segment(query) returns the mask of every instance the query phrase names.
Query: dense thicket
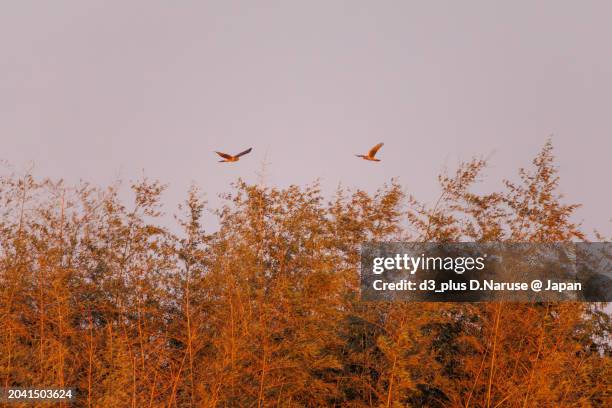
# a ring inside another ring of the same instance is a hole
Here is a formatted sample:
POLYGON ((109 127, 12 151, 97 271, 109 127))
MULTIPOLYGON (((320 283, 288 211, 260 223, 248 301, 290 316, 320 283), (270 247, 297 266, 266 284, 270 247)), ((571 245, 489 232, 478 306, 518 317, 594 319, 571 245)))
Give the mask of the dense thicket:
POLYGON ((160 226, 162 184, 145 180, 133 184, 134 202, 128 205, 119 200, 116 188, 101 189, 85 184, 69 188, 60 182, 8 175, 0 178, 0 380, 3 386, 46 386, 77 387, 79 394, 78 406, 97 407, 300 407, 331 406, 360 407, 447 406, 454 407, 611 406, 610 320, 600 305, 580 303, 519 304, 360 303, 358 288, 359 245, 367 240, 560 242, 585 239, 571 218, 576 205, 564 205, 556 191, 558 181, 549 142, 517 183, 505 182, 503 191, 483 195, 472 192, 486 163, 478 159, 463 165, 453 174, 440 176, 441 196, 431 207, 405 194, 394 180, 372 195, 359 191, 340 191, 328 202, 315 185, 282 189, 237 183, 217 214, 221 226, 214 234, 204 231, 201 224, 207 214, 198 189, 191 189, 177 219, 180 235, 160 226))

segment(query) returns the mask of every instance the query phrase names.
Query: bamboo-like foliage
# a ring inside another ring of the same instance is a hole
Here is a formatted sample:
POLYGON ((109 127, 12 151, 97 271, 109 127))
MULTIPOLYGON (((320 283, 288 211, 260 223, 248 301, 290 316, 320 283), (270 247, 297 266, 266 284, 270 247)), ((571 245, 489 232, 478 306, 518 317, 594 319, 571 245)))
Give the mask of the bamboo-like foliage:
POLYGON ((552 145, 548 142, 534 160, 532 169, 520 170, 520 182, 505 182, 503 191, 480 195, 473 191, 487 163, 476 159, 439 178, 442 195, 431 207, 406 194, 394 179, 375 193, 340 190, 327 201, 316 184, 282 189, 236 182, 217 214, 220 229, 210 234, 201 228, 207 207, 197 187, 190 188, 173 230, 161 226, 163 184, 145 179, 131 185, 135 200, 127 205, 119 199, 117 186, 102 189, 83 184, 71 188, 60 182, 10 175, 0 177, 0 380, 3 386, 77 387, 79 407, 402 407, 406 406, 469 407, 611 406, 610 317, 600 305, 580 303, 523 304, 519 303, 460 304, 406 303, 362 303, 358 296, 359 244, 369 240, 566 242, 585 239, 580 227, 570 221, 576 205, 564 204, 557 192, 559 181, 553 161, 552 145))

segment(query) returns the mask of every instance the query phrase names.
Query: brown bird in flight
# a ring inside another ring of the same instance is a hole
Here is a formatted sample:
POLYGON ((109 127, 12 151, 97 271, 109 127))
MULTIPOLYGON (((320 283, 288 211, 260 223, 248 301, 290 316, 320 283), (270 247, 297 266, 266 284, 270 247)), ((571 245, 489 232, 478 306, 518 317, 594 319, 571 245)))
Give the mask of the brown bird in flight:
POLYGON ((375 156, 378 151, 384 144, 385 143, 378 143, 378 144, 371 148, 367 154, 368 155, 357 155, 355 156, 365 159, 363 160, 374 161, 379 162, 380 160, 375 158, 375 156))
POLYGON ((224 159, 225 160, 221 160, 218 162, 234 162, 239 161, 240 157, 247 154, 251 152, 252 148, 248 148, 248 149, 241 152, 235 155, 230 155, 222 152, 216 151, 214 152, 218 154, 218 155, 224 159))

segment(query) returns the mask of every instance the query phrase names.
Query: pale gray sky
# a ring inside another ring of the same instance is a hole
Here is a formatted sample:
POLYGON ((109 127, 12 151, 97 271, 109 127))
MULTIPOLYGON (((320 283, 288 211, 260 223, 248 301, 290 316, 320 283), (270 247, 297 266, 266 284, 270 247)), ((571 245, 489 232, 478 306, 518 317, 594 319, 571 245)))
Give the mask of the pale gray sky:
POLYGON ((130 180, 144 173, 171 184, 165 200, 174 207, 193 179, 212 200, 239 176, 253 182, 266 154, 270 163, 267 182, 274 185, 303 184, 320 177, 326 190, 339 184, 371 190, 397 175, 406 190, 431 201, 438 190, 435 178, 440 169, 479 154, 492 155, 487 186, 499 186, 501 177, 515 177, 517 168, 526 165, 552 133, 562 177, 561 188, 569 201, 585 204, 577 219, 611 234, 612 84, 612 55, 610 51, 612 3, 608 1, 342 1, 28 1, 3 2, 0 14, 0 158, 23 170, 33 160, 37 175, 106 184, 119 177, 130 180), (252 145, 254 152, 235 165, 220 165, 212 151, 219 149, 235 153, 252 145), (380 163, 362 162, 353 156, 384 140, 380 163))

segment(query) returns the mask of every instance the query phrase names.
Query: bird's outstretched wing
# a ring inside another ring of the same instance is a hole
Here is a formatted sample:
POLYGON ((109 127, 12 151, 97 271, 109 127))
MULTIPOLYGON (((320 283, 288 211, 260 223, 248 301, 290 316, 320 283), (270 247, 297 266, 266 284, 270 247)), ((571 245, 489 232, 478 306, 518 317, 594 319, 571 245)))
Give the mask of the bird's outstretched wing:
POLYGON ((240 157, 249 153, 252 151, 252 148, 248 148, 248 149, 237 154, 235 157, 240 157))
POLYGON ((378 143, 378 144, 371 148, 369 152, 368 151, 368 156, 370 157, 374 157, 379 150, 384 144, 385 143, 378 143))
POLYGON ((228 154, 216 151, 214 152, 219 155, 221 157, 225 159, 230 159, 234 156, 232 156, 228 154))

